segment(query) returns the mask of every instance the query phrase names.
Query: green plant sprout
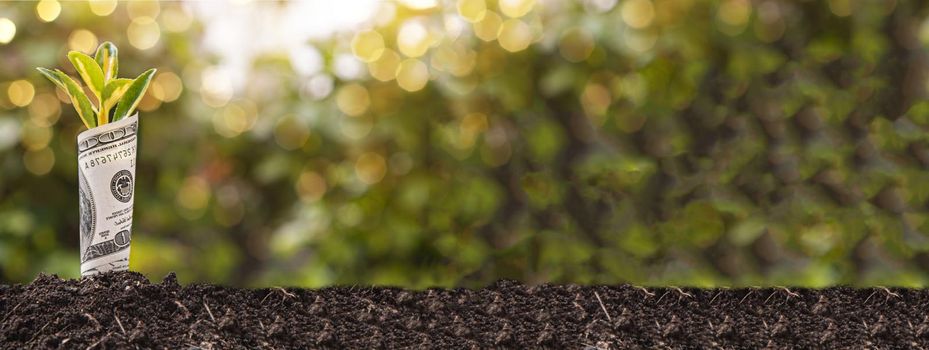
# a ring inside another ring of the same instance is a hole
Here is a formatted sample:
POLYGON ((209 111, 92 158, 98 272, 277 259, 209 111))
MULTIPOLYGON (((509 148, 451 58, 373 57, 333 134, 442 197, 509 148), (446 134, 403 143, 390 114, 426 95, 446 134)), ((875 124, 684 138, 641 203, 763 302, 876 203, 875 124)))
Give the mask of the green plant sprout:
POLYGON ((38 71, 66 92, 84 125, 89 129, 120 120, 131 115, 138 105, 148 87, 156 69, 149 69, 134 79, 117 78, 118 68, 118 53, 117 48, 112 42, 104 42, 98 47, 94 58, 81 52, 75 51, 69 51, 68 58, 95 98, 93 101, 86 95, 83 88, 72 78, 58 69, 53 70, 37 67, 38 71))

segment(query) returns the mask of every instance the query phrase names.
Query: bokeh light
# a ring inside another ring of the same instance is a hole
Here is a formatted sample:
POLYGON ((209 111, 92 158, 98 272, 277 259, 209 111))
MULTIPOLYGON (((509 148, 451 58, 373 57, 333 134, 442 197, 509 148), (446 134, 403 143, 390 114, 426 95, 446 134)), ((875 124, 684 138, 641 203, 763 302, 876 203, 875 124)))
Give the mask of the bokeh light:
POLYGON ((289 115, 279 120, 276 124, 273 131, 275 142, 282 148, 290 151, 299 149, 307 143, 310 135, 310 129, 305 125, 299 121, 296 117, 289 115))
POLYGON ((333 73, 340 78, 347 81, 360 79, 365 76, 365 68, 364 63, 358 60, 351 54, 339 54, 334 57, 333 68, 333 73))
POLYGON ((381 181, 384 177, 387 171, 387 163, 382 155, 372 152, 367 152, 358 157, 355 163, 355 171, 358 179, 367 184, 371 185, 381 181))
POLYGON ((152 17, 144 16, 134 17, 127 30, 127 34, 130 44, 136 48, 142 50, 150 49, 156 45, 160 39, 161 33, 159 25, 152 17))
POLYGON ((518 18, 524 16, 532 10, 535 5, 535 0, 499 0, 500 11, 505 15, 512 18, 518 18))
POLYGON ((314 202, 320 200, 325 194, 327 190, 327 184, 325 178, 315 171, 309 170, 305 170, 300 175, 295 185, 296 190, 301 200, 308 202, 314 202))
POLYGON ((161 10, 160 2, 156 1, 151 1, 144 0, 140 1, 130 1, 126 2, 126 10, 130 18, 134 20, 139 18, 146 17, 153 19, 157 18, 161 10))
POLYGON ((444 16, 442 28, 437 28, 436 38, 433 42, 433 46, 439 45, 443 42, 456 41, 465 31, 469 27, 468 22, 459 16, 448 14, 444 16))
POLYGON ((370 116, 363 116, 355 118, 342 118, 339 122, 339 130, 342 136, 349 140, 355 141, 359 141, 368 136, 374 127, 374 123, 370 116))
POLYGON ((6 44, 12 41, 16 34, 16 26, 14 22, 7 18, 0 17, 0 44, 6 44))
POLYGON ((35 90, 32 84, 26 80, 16 80, 9 85, 7 91, 10 102, 19 107, 25 107, 31 103, 35 94, 35 90))
POLYGON ((402 58, 394 51, 390 49, 385 49, 377 60, 368 63, 368 70, 370 75, 376 79, 382 81, 388 81, 392 80, 396 77, 398 68, 402 58))
POLYGON ((257 111, 255 105, 248 101, 236 101, 238 102, 228 104, 227 106, 215 114, 213 120, 214 130, 221 135, 228 138, 236 137, 247 131, 251 130, 254 126, 257 120, 257 111))
POLYGON ((640 29, 647 27, 651 24, 655 16, 655 10, 651 0, 625 0, 621 6, 621 13, 623 21, 629 26, 633 28, 640 29))
POLYGON ((414 58, 419 57, 425 54, 431 45, 431 39, 429 31, 421 21, 415 20, 411 20, 404 23, 398 32, 397 40, 397 44, 400 52, 406 56, 414 58))
POLYGON ((149 89, 140 101, 137 107, 137 109, 143 112, 151 112, 157 110, 162 104, 164 102, 162 98, 164 95, 164 91, 163 87, 159 84, 150 83, 149 89))
POLYGON ((595 13, 604 13, 610 11, 617 4, 618 0, 587 0, 583 2, 585 7, 589 11, 595 13))
POLYGON ((602 125, 605 119, 604 117, 611 103, 612 97, 608 89, 603 85, 595 83, 588 83, 584 89, 581 96, 581 103, 588 117, 593 123, 595 125, 602 125))
POLYGON ((750 1, 746 0, 727 0, 722 3, 719 8, 717 13, 717 17, 721 23, 718 29, 729 35, 737 35, 743 31, 747 25, 751 14, 752 6, 750 1))
POLYGON ((759 20, 755 22, 754 31, 756 36, 763 42, 769 43, 774 42, 780 39, 786 31, 786 25, 784 19, 784 14, 781 8, 777 3, 768 1, 761 4, 757 10, 759 20))
POLYGON ((656 34, 652 32, 627 31, 623 33, 624 45, 632 51, 639 54, 645 53, 653 48, 658 39, 656 34))
POLYGON ((470 113, 461 119, 459 126, 459 132, 456 147, 463 150, 469 150, 474 147, 478 136, 488 128, 488 120, 486 115, 478 112, 470 113))
POLYGON ((429 73, 428 68, 424 62, 410 58, 402 61, 397 69, 396 77, 398 85, 406 91, 413 92, 420 90, 425 86, 429 79, 429 73))
POLYGON ((473 70, 476 64, 476 52, 470 49, 466 46, 460 43, 453 43, 455 44, 444 45, 438 48, 431 57, 431 63, 434 68, 438 70, 447 72, 455 76, 464 77, 470 74, 473 70))
POLYGON ((177 33, 182 33, 189 30, 194 21, 193 16, 187 12, 186 7, 182 6, 170 6, 161 11, 159 18, 162 27, 165 31, 177 33))
POLYGON ((532 32, 528 25, 524 22, 518 19, 510 19, 502 23, 499 31, 498 40, 500 45, 506 50, 512 52, 517 52, 526 49, 532 41, 532 32))
POLYGON ((49 127, 55 124, 59 119, 61 112, 61 104, 54 93, 45 92, 38 94, 34 97, 33 102, 28 106, 29 110, 30 120, 36 125, 42 127, 49 127))
POLYGON ((209 183, 203 177, 197 176, 190 176, 184 182, 177 192, 176 201, 180 208, 185 209, 181 211, 182 216, 190 220, 196 219, 203 215, 203 211, 206 207, 211 199, 212 193, 209 183))
POLYGON ((92 54, 98 45, 98 37, 92 32, 85 29, 78 29, 71 33, 68 40, 68 45, 71 50, 92 54))
POLYGON ((62 10, 61 5, 58 1, 54 0, 41 0, 36 3, 35 11, 38 17, 45 22, 49 22, 53 21, 58 18, 62 10))
POLYGON ((6 151, 16 145, 19 140, 21 129, 20 122, 12 118, 6 118, 4 119, 0 119, 0 151, 6 151))
POLYGON ((352 51, 356 57, 364 62, 370 63, 378 60, 385 51, 385 47, 383 37, 376 31, 365 31, 356 33, 351 43, 352 51))
POLYGON ((592 53, 595 45, 593 36, 583 28, 576 27, 566 30, 560 39, 558 49, 562 57, 571 62, 580 62, 586 60, 592 53))
POLYGON ((492 11, 487 11, 483 19, 477 22, 473 23, 473 29, 476 36, 482 40, 487 41, 492 41, 496 39, 503 19, 496 13, 492 11))
POLYGON ((350 116, 358 116, 366 112, 371 102, 370 96, 367 90, 359 84, 350 84, 340 88, 336 95, 336 103, 339 109, 344 113, 350 116))
POLYGON ((210 67, 203 70, 200 79, 201 85, 200 89, 202 101, 212 107, 221 107, 226 105, 233 97, 234 91, 230 77, 217 67, 210 67))
POLYGON ((324 74, 320 74, 310 78, 306 83, 303 90, 314 100, 320 100, 326 98, 333 90, 334 82, 331 76, 324 74))
POLYGON ((422 10, 434 8, 438 5, 438 0, 399 0, 399 3, 411 9, 418 10, 422 10))
POLYGON ((485 16, 487 12, 487 6, 485 0, 457 0, 457 11, 459 15, 467 21, 473 23, 481 21, 485 16))
POLYGON ((98 16, 107 16, 113 13, 118 5, 117 0, 89 0, 88 2, 91 12, 98 16))
POLYGON ((48 148, 44 148, 37 150, 29 150, 24 153, 23 158, 23 162, 26 170, 35 175, 40 176, 48 174, 52 169, 55 163, 56 159, 54 152, 48 148))
POLYGON ((150 87, 150 91, 153 96, 159 100, 165 102, 173 102, 179 98, 183 90, 183 83, 180 77, 175 73, 168 71, 159 71, 154 77, 150 87))
POLYGON ((52 139, 53 134, 50 128, 41 126, 31 122, 23 123, 22 131, 22 144, 27 150, 38 151, 47 148, 52 139))

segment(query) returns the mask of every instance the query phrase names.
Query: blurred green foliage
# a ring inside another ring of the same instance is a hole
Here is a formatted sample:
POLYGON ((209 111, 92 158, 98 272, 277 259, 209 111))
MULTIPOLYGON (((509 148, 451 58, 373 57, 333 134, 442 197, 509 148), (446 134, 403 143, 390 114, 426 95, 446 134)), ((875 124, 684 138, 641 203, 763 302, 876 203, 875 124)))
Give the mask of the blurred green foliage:
MULTIPOLYGON (((41 271, 72 277, 78 274, 78 230, 75 137, 82 127, 74 113, 34 71, 35 66, 70 68, 62 59, 67 50, 109 39, 121 47, 121 70, 132 76, 148 66, 160 69, 143 104, 131 267, 156 279, 175 270, 181 279, 247 285, 391 284, 416 287, 484 284, 505 277, 531 282, 630 283, 653 285, 928 285, 929 274, 929 103, 926 99, 929 28, 926 2, 901 0, 841 0, 819 1, 733 0, 446 1, 427 9, 380 1, 377 21, 303 44, 319 51, 323 70, 310 76, 295 73, 297 64, 285 54, 267 52, 248 62, 247 83, 233 89, 215 69, 224 59, 206 52, 201 43, 209 27, 183 3, 119 3, 112 13, 68 1, 53 18, 46 2, 0 4, 0 17, 16 23, 15 36, 0 50, 0 281, 27 281, 41 271), (363 71, 360 75, 338 73, 350 54, 363 71)), ((229 6, 287 6, 272 2, 229 6)))

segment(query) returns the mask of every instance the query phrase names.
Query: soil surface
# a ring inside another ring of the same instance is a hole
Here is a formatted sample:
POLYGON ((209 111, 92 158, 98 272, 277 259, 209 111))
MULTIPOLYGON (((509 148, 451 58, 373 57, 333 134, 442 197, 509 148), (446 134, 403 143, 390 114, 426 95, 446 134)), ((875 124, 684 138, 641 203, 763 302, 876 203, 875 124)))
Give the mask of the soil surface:
POLYGON ((172 273, 159 283, 150 283, 143 275, 122 271, 79 280, 65 280, 43 274, 29 285, 0 286, 0 349, 41 348, 90 349, 136 348, 272 349, 343 348, 573 348, 578 349, 685 348, 929 348, 929 290, 832 288, 819 290, 774 288, 766 289, 707 289, 645 288, 629 286, 526 285, 505 280, 483 289, 436 289, 417 291, 379 287, 336 287, 320 289, 241 289, 199 284, 180 286, 172 273))

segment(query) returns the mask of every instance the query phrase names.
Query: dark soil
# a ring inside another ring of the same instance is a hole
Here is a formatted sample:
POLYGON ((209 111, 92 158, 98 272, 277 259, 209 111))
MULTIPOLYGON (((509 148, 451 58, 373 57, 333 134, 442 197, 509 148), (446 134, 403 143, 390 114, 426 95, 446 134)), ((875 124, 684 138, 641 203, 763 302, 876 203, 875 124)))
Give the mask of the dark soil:
POLYGON ((44 274, 28 285, 0 286, 0 347, 7 349, 38 348, 96 349, 129 348, 365 348, 583 348, 929 348, 929 291, 902 289, 735 289, 643 288, 628 286, 527 285, 504 281, 480 290, 438 289, 419 291, 377 287, 335 287, 316 290, 275 288, 251 290, 199 284, 179 286, 173 274, 153 285, 141 274, 123 272, 79 280, 64 280, 44 274))

